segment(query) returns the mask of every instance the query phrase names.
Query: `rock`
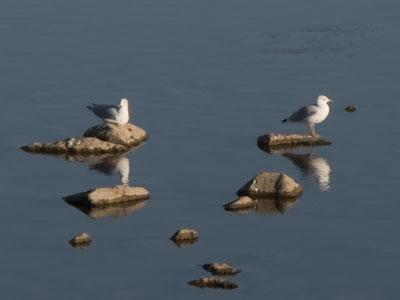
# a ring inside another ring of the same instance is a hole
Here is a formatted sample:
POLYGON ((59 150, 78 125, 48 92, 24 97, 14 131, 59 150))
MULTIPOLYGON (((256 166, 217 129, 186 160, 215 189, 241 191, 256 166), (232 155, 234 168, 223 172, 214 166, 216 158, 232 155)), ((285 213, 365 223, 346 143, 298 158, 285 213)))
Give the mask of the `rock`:
POLYGON ((92 241, 88 233, 85 232, 75 237, 68 242, 74 247, 78 247, 80 248, 84 247, 87 247, 92 241))
POLYGON ((170 239, 174 241, 174 242, 185 241, 197 241, 198 239, 198 232, 192 229, 180 229, 173 234, 170 239))
POLYGON ((355 112, 357 109, 357 107, 353 105, 349 105, 345 107, 345 110, 348 112, 355 112))
POLYGON ((318 135, 313 136, 311 135, 287 134, 277 134, 272 133, 261 136, 258 136, 257 145, 261 148, 292 145, 293 146, 304 145, 302 146, 321 145, 330 145, 331 142, 324 140, 318 135))
POLYGON ((144 130, 130 123, 125 124, 107 123, 102 123, 104 124, 97 125, 86 130, 83 137, 95 137, 101 140, 128 147, 136 146, 148 138, 144 130))
POLYGON ((112 217, 116 218, 126 216, 144 207, 148 201, 147 199, 141 200, 125 202, 111 204, 98 206, 77 205, 70 203, 69 204, 75 207, 91 218, 96 219, 104 218, 108 217, 112 217))
POLYGON ((146 199, 148 199, 150 196, 149 192, 143 187, 132 187, 125 185, 118 185, 114 187, 109 187, 97 188, 89 190, 85 192, 80 193, 64 197, 63 199, 69 204, 76 206, 98 206, 131 201, 146 199))
POLYGON ((244 196, 238 199, 228 203, 224 205, 225 210, 231 211, 242 210, 254 207, 254 202, 250 197, 244 196))
POLYGON ((74 138, 70 138, 58 141, 45 143, 36 142, 32 145, 26 146, 21 147, 21 149, 27 152, 46 154, 72 154, 70 155, 78 154, 85 155, 111 153, 120 153, 124 152, 128 150, 125 146, 115 144, 103 141, 96 138, 88 137, 80 139, 74 138))
POLYGON ((283 173, 273 172, 265 172, 259 174, 251 180, 238 190, 237 194, 240 196, 249 196, 253 198, 274 197, 298 197, 302 193, 302 189, 301 185, 297 183, 290 177, 283 173))
POLYGON ((189 285, 195 286, 201 288, 210 288, 229 289, 234 289, 238 287, 237 284, 227 280, 219 278, 209 277, 211 278, 202 278, 188 282, 189 285))
POLYGON ((217 263, 219 262, 215 263, 205 264, 201 267, 207 271, 212 273, 214 275, 233 275, 237 274, 242 271, 241 270, 226 263, 217 263))

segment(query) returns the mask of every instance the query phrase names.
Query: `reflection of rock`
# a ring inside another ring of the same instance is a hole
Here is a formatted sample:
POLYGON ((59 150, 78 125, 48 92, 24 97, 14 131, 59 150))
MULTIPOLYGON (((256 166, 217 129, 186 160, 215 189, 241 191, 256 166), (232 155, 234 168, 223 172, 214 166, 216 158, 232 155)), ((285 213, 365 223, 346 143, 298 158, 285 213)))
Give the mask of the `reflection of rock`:
POLYGON ((330 175, 331 169, 329 165, 325 159, 321 157, 317 156, 313 154, 299 154, 287 153, 282 155, 286 157, 296 165, 305 176, 309 176, 314 177, 318 184, 321 190, 327 190, 331 187, 329 185, 330 183, 330 175))
POLYGON ((180 229, 173 234, 170 239, 178 246, 181 247, 190 245, 198 241, 198 232, 194 230, 190 229, 180 229))
POLYGON ((244 210, 254 207, 254 203, 252 199, 250 197, 244 196, 238 199, 228 203, 224 205, 225 210, 231 211, 244 210))
POLYGON ((68 242, 72 245, 71 246, 78 248, 84 248, 89 246, 92 241, 89 235, 90 234, 84 233, 81 234, 75 237, 68 242))
POLYGON ((294 206, 297 200, 297 198, 266 198, 262 199, 255 199, 254 201, 255 205, 254 210, 259 213, 264 214, 268 214, 283 213, 294 206))
POLYGON ((237 284, 234 283, 224 279, 212 277, 208 278, 202 278, 188 282, 189 285, 195 286, 201 288, 210 288, 229 289, 234 289, 238 287, 237 284))
POLYGON ((88 155, 92 154, 115 153, 121 153, 127 151, 126 147, 112 143, 106 142, 96 138, 86 137, 80 139, 70 138, 58 141, 45 143, 36 142, 32 145, 26 146, 21 147, 21 149, 27 152, 47 154, 75 154, 88 155))
POLYGON ((132 201, 112 204, 97 206, 78 205, 74 203, 68 203, 75 207, 90 217, 94 219, 98 219, 102 218, 111 217, 117 218, 119 217, 126 216, 142 208, 147 204, 147 200, 139 200, 135 201, 132 201))
POLYGON ((143 141, 147 139, 146 131, 130 123, 124 124, 108 123, 104 123, 93 127, 86 130, 84 134, 85 137, 95 137, 101 140, 109 142, 127 147, 131 147, 139 144, 143 141))
POLYGON ((64 197, 64 200, 68 203, 75 206, 98 206, 116 203, 147 199, 151 196, 145 188, 139 187, 132 187, 125 185, 117 185, 119 186, 111 187, 97 188, 89 190, 88 191, 64 197))
POLYGON ((122 184, 128 184, 129 182, 130 167, 130 163, 129 159, 121 155, 116 155, 118 156, 109 156, 94 164, 90 165, 90 169, 92 170, 96 170, 107 175, 111 175, 115 173, 119 173, 121 176, 121 180, 122 184))
POLYGON ((226 263, 217 263, 219 262, 215 263, 205 264, 202 266, 204 270, 205 270, 212 273, 212 275, 233 275, 237 274, 242 271, 241 270, 226 263))
POLYGON ((320 145, 327 145, 331 144, 331 142, 324 140, 318 135, 313 136, 311 135, 287 134, 277 134, 271 133, 258 137, 257 143, 260 148, 264 148, 282 146, 296 146, 303 145, 301 146, 320 145))
POLYGON ((302 188, 300 184, 296 183, 292 178, 283 173, 273 172, 265 172, 259 174, 251 180, 238 190, 237 195, 242 196, 246 195, 253 198, 274 197, 295 197, 299 196, 302 192, 302 188))

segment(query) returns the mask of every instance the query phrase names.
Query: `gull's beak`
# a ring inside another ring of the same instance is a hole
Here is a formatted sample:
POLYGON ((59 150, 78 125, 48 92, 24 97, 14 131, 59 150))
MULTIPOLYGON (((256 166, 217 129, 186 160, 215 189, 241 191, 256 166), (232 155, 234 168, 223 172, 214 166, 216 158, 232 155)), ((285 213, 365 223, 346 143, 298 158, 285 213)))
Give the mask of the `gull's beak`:
POLYGON ((332 99, 328 98, 329 101, 327 102, 332 102, 333 104, 334 101, 332 99))

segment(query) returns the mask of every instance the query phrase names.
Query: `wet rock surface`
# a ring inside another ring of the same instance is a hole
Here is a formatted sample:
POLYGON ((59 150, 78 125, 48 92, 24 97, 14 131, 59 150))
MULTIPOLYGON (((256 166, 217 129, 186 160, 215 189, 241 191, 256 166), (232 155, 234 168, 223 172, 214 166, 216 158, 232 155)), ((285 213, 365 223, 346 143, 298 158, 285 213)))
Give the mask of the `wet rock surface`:
POLYGON ((345 107, 345 110, 348 112, 355 112, 357 109, 357 107, 353 105, 349 105, 345 107))
POLYGON ((135 146, 139 144, 148 138, 145 130, 142 129, 130 123, 125 124, 107 123, 103 123, 90 128, 85 131, 84 137, 94 137, 98 139, 127 147, 135 146))
POLYGON ((302 189, 301 185, 297 183, 290 177, 283 173, 273 172, 265 172, 259 174, 248 182, 241 188, 236 192, 240 196, 249 196, 252 198, 275 197, 298 197, 302 193, 302 189))
POLYGON ((125 185, 120 185, 113 187, 105 187, 92 189, 85 192, 80 193, 64 197, 63 199, 69 204, 76 206, 99 206, 112 204, 117 203, 133 201, 148 199, 150 197, 150 193, 146 189, 142 187, 132 187, 125 185))
POLYGON ((225 210, 232 211, 243 210, 251 208, 255 206, 255 204, 253 200, 249 197, 247 196, 243 196, 233 201, 228 203, 223 206, 225 210))
POLYGON ((169 238, 178 246, 181 247, 190 245, 194 243, 198 240, 198 232, 192 229, 181 229, 177 231, 169 238))
POLYGON ((294 146, 303 145, 301 146, 322 145, 330 145, 331 142, 323 139, 318 135, 313 136, 313 135, 288 134, 278 134, 271 133, 258 137, 257 144, 260 148, 276 147, 283 146, 287 146, 289 145, 294 146))
POLYGON ((83 248, 84 248, 88 246, 92 241, 88 233, 85 232, 75 237, 68 242, 74 247, 83 248))
POLYGON ((72 155, 76 154, 85 155, 91 155, 109 153, 119 153, 126 152, 127 148, 124 146, 115 144, 100 140, 96 138, 90 137, 83 138, 69 138, 53 142, 42 143, 40 142, 36 142, 31 145, 21 147, 21 149, 27 152, 35 153, 48 154, 68 154, 72 155))
POLYGON ((230 281, 223 279, 219 278, 212 277, 208 278, 202 278, 188 282, 189 285, 195 286, 201 288, 207 288, 226 289, 235 289, 239 286, 238 285, 230 281))
POLYGON ((215 263, 205 264, 202 266, 204 270, 205 270, 212 273, 214 275, 233 275, 237 274, 241 272, 241 270, 226 263, 221 263, 217 262, 215 263))

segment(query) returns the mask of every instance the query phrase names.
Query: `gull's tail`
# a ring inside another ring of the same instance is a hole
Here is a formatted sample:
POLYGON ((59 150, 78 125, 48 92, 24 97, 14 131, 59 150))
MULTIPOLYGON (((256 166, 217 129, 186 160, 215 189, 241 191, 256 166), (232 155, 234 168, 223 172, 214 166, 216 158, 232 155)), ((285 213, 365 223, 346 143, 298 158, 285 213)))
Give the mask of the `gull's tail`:
POLYGON ((282 122, 282 123, 286 123, 288 120, 287 119, 283 119, 282 122))
POLYGON ((90 104, 92 105, 88 105, 87 108, 92 111, 93 107, 94 109, 95 104, 90 104))

